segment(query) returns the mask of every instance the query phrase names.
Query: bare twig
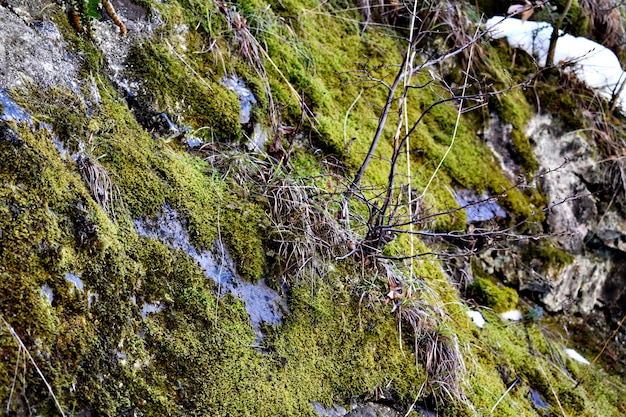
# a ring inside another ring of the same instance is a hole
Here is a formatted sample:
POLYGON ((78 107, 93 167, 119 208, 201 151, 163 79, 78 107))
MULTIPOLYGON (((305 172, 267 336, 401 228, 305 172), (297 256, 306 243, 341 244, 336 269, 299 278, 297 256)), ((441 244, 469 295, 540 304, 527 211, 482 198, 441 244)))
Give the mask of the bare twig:
POLYGON ((491 409, 489 414, 492 415, 495 410, 500 403, 506 396, 521 380, 518 376, 511 384, 508 388, 498 400, 491 409))

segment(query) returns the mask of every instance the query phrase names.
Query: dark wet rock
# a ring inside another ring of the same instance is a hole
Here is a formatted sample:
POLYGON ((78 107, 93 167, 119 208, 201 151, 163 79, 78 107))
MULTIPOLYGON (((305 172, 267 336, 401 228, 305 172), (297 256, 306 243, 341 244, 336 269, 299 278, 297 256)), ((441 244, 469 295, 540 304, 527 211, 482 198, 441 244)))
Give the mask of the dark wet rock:
POLYGON ((531 387, 529 387, 529 395, 534 407, 541 411, 546 410, 550 408, 550 404, 545 401, 545 400, 539 391, 531 387))
POLYGON ((350 412, 345 415, 345 417, 398 417, 402 415, 396 411, 396 410, 388 406, 376 403, 369 403, 362 405, 358 406, 350 412))
POLYGON ((465 207, 464 211, 466 212, 466 222, 471 223, 487 221, 496 217, 506 217, 506 213, 502 207, 498 204, 496 199, 490 199, 490 196, 484 191, 480 196, 476 191, 469 189, 459 190, 455 192, 455 197, 460 207, 465 207))
POLYGON ((618 230, 606 229, 598 230, 589 233, 587 237, 588 245, 591 248, 595 248, 600 250, 604 249, 606 250, 622 252, 626 255, 626 234, 625 234, 618 230))
POLYGON ((321 417, 341 417, 345 416, 347 412, 346 409, 336 404, 329 407, 325 407, 318 402, 312 403, 312 405, 316 413, 321 417))
POLYGON ((12 146, 16 148, 24 146, 25 144, 19 137, 16 131, 7 124, 5 123, 0 123, 0 142, 7 142, 12 146))

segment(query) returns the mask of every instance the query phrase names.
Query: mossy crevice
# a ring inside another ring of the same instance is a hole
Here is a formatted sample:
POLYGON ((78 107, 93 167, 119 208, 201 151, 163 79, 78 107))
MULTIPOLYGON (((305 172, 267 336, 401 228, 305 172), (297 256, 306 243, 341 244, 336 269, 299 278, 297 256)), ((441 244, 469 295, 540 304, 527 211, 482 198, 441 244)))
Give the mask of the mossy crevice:
POLYGON ((474 281, 469 294, 483 305, 492 308, 499 313, 511 310, 516 308, 519 300, 519 296, 513 288, 507 287, 496 279, 488 274, 480 268, 476 262, 472 262, 472 271, 474 275, 474 281))
POLYGON ((535 265, 544 273, 555 278, 563 268, 575 261, 573 256, 557 246, 554 241, 547 239, 543 239, 538 241, 532 241, 528 243, 521 255, 522 260, 529 265, 535 265))

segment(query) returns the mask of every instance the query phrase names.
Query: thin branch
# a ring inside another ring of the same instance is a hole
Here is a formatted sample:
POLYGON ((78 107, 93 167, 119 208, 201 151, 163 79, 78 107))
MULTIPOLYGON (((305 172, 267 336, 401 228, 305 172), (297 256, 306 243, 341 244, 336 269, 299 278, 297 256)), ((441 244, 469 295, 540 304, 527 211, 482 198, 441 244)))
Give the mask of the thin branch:
POLYGON ((616 335, 626 320, 626 314, 625 314, 614 331, 609 338, 607 338, 601 350, 587 367, 583 375, 574 387, 577 388, 583 382, 591 368, 603 353, 607 347, 609 343, 616 335))
POLYGON ((383 131, 388 116, 390 111, 392 102, 394 101, 395 91, 402 80, 404 75, 404 66, 408 59, 408 54, 404 56, 400 71, 398 73, 393 83, 390 88, 386 103, 380 117, 376 131, 365 159, 362 164, 346 194, 346 199, 349 199, 353 193, 355 188, 357 188, 374 153, 383 131))

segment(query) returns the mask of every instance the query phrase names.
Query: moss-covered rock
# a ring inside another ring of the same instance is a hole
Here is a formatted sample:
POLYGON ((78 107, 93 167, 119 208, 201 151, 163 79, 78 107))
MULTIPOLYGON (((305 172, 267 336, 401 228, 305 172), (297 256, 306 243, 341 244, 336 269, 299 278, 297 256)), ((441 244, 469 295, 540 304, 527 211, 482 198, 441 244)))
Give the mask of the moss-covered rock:
MULTIPOLYGON (((575 363, 557 369, 558 345, 536 324, 507 326, 486 310, 487 326, 480 332, 470 321, 456 289, 447 280, 430 246, 402 232, 381 250, 384 255, 401 258, 419 253, 421 258, 377 269, 370 259, 333 259, 335 253, 354 242, 327 241, 298 224, 288 238, 308 240, 325 250, 287 254, 314 266, 290 275, 265 267, 281 231, 275 226, 306 217, 307 210, 324 211, 324 221, 341 220, 340 185, 362 161, 378 125, 381 111, 404 52, 395 31, 373 26, 364 31, 356 11, 341 2, 291 1, 247 1, 226 5, 241 18, 236 34, 221 5, 190 0, 143 3, 164 21, 154 36, 132 45, 126 75, 139 82, 139 107, 132 108, 108 78, 107 62, 90 41, 66 33, 84 64, 74 89, 62 86, 11 91, 13 98, 32 114, 33 124, 0 121, 15 135, 0 138, 0 313, 21 338, 67 414, 210 415, 315 415, 311 402, 326 404, 384 396, 406 411, 418 403, 435 407, 445 415, 483 415, 493 408, 517 375, 523 381, 497 405, 498 415, 534 415, 526 389, 534 386, 555 408, 559 398, 566 413, 584 415, 615 413, 619 396, 593 372, 588 389, 575 391, 561 373, 581 374, 575 363), (189 254, 137 233, 137 219, 154 218, 168 206, 182 217, 196 252, 211 250, 217 239, 225 241, 241 276, 253 282, 265 276, 288 300, 283 323, 263 328, 264 338, 255 333, 243 302, 230 294, 223 295, 189 254), (295 140, 288 167, 240 150, 240 162, 218 165, 220 141, 236 145, 244 138, 237 97, 220 84, 220 78, 233 71, 245 79, 259 99, 254 121, 275 122, 275 138, 295 140), (167 114, 208 141, 215 138, 210 154, 191 153, 176 140, 160 140, 138 122, 138 109, 167 114), (291 218, 275 219, 265 194, 269 186, 304 189, 291 218), (242 33, 254 37, 258 61, 252 63, 241 52, 242 33), (78 155, 97 166, 97 178, 85 176, 78 155), (439 377, 455 382, 456 395, 448 395, 439 377), (276 185, 285 171, 297 180, 276 185), (113 209, 103 208, 102 195, 106 193, 113 209), (394 279, 402 284, 399 298, 395 295, 394 279), (301 129, 290 137, 291 126, 301 129)), ((411 187, 418 220, 413 227, 447 232, 466 228, 450 190, 458 186, 498 194, 508 190, 500 202, 517 218, 531 214, 534 197, 512 187, 490 152, 476 135, 477 119, 459 116, 458 106, 435 103, 450 92, 426 71, 415 75, 407 109, 410 120, 419 121, 398 163, 398 190, 411 187)), ((46 385, 30 363, 22 366, 24 354, 4 324, 0 324, 0 396, 16 414, 57 415, 46 385), (13 382, 19 395, 9 399, 13 382), (14 379, 17 362, 21 377, 14 379)), ((362 233, 386 186, 397 124, 387 123, 358 198, 350 201, 350 233, 362 233)), ((476 298, 498 312, 516 306, 518 294, 485 276, 476 277, 476 298)), ((521 95, 514 92, 502 98, 502 112, 520 132, 531 111, 521 95)), ((527 142, 521 136, 513 141, 529 171, 533 169, 527 142)), ((67 29, 67 18, 60 12, 52 17, 67 29)), ((390 100, 395 107, 400 91, 390 100)))
POLYGON ((516 308, 518 301, 518 295, 516 291, 497 282, 495 280, 484 277, 477 277, 474 282, 472 292, 477 301, 484 305, 492 308, 497 312, 503 312, 516 308))
POLYGON ((191 126, 197 134, 208 139, 216 138, 237 143, 241 138, 241 130, 239 122, 239 103, 235 94, 212 78, 220 75, 205 77, 186 65, 164 46, 151 42, 146 42, 131 49, 127 65, 133 75, 143 82, 140 99, 145 99, 148 106, 156 112, 162 112, 182 116, 182 122, 191 126))
POLYGON ((542 272, 552 276, 556 276, 562 268, 572 263, 574 259, 572 255, 561 249, 552 241, 547 239, 529 242, 522 254, 522 260, 527 264, 535 264, 538 262, 542 272))

